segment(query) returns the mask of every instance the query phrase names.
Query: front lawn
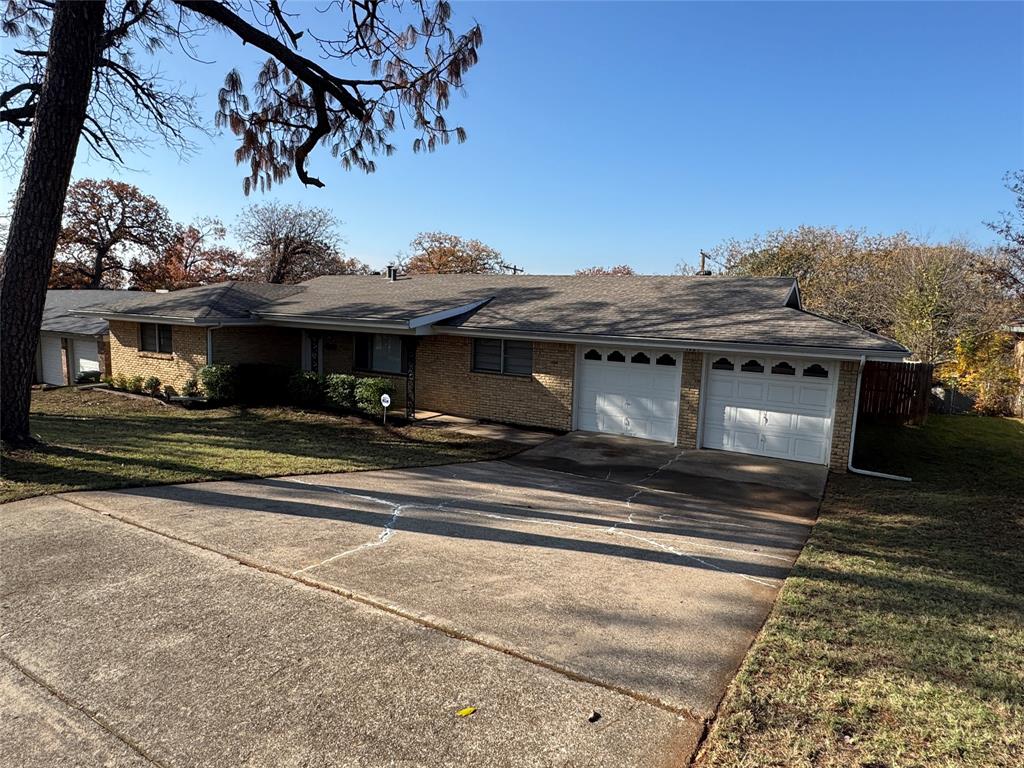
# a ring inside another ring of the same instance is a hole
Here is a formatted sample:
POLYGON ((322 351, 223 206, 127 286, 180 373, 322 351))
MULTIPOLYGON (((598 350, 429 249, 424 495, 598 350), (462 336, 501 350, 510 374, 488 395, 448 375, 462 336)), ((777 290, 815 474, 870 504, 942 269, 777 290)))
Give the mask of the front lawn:
POLYGON ((215 479, 348 471, 437 464, 495 458, 515 453, 517 446, 434 428, 411 426, 388 429, 364 420, 282 408, 227 409, 188 411, 144 399, 134 399, 100 391, 64 389, 33 393, 31 423, 32 433, 45 444, 40 450, 4 451, 0 463, 0 501, 73 490, 125 487, 215 479))
POLYGON ((735 766, 857 766, 863 768, 1024 765, 1024 421, 963 416, 932 416, 924 428, 865 427, 858 436, 859 466, 912 476, 910 484, 852 475, 830 479, 817 524, 773 611, 728 693, 697 763, 708 768, 735 766))

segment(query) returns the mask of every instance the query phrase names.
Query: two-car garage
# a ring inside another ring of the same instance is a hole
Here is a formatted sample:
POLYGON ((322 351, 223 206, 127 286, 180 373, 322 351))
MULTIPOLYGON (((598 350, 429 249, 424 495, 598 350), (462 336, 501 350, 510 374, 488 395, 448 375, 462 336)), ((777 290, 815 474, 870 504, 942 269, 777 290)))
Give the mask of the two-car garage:
MULTIPOLYGON (((708 352, 704 353, 700 389, 700 419, 699 438, 701 447, 821 464, 828 463, 834 415, 838 366, 834 360, 708 352)), ((678 440, 681 379, 683 352, 625 347, 579 346, 577 360, 576 429, 615 434, 673 443, 678 440)))

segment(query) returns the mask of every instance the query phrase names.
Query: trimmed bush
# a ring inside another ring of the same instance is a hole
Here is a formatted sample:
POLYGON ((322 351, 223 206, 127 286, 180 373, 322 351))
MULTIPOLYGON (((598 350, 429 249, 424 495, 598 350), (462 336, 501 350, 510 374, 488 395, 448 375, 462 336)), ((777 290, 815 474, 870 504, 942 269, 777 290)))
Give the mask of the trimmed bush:
POLYGON ((312 406, 324 402, 324 381, 317 373, 300 371, 293 374, 288 381, 288 389, 289 399, 298 406, 312 406))
POLYGON ((143 393, 144 379, 140 374, 131 378, 128 383, 130 391, 137 394, 143 393))
POLYGON ((100 380, 100 371, 85 371, 78 375, 75 380, 76 384, 98 383, 100 380))
POLYGON ((113 377, 112 384, 116 389, 121 390, 127 390, 129 386, 128 380, 125 375, 121 374, 116 375, 118 376, 113 377))
POLYGON ((143 386, 147 393, 153 396, 160 396, 161 382, 156 376, 150 376, 145 381, 143 386))
POLYGON ((236 395, 238 402, 253 405, 259 404, 274 405, 286 402, 289 398, 289 379, 295 372, 294 368, 282 365, 252 363, 254 364, 238 364, 235 368, 236 395))
POLYGON ((384 412, 380 402, 381 395, 386 393, 390 395, 395 402, 396 383, 388 378, 358 378, 355 387, 355 395, 356 407, 362 412, 373 415, 379 415, 384 412))
POLYGON ((235 372, 232 366, 222 364, 204 365, 197 374, 207 398, 212 401, 219 402, 233 402, 236 396, 236 383, 235 372))
POLYGON ((326 398, 330 405, 345 410, 354 410, 356 406, 355 391, 357 380, 356 376, 345 374, 331 374, 326 376, 324 386, 326 398))
POLYGON ((187 397, 199 397, 200 391, 198 380, 194 377, 191 377, 186 380, 182 387, 182 396, 187 397))

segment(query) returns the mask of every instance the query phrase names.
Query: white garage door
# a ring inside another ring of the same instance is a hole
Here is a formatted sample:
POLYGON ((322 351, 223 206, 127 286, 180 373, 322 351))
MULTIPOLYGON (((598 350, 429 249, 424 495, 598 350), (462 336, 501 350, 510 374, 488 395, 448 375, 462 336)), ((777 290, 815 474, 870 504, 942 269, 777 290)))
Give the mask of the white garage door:
POLYGON ((63 354, 61 346, 61 340, 60 336, 40 335, 40 355, 42 366, 42 381, 47 384, 62 385, 67 383, 64 378, 63 363, 63 354))
POLYGON ((828 458, 835 398, 834 393, 835 363, 821 360, 714 355, 708 377, 703 436, 703 446, 707 447, 821 464, 826 463, 828 458))
POLYGON ((581 430, 619 434, 667 442, 675 442, 679 401, 681 357, 678 353, 610 347, 583 347, 580 365, 577 428, 581 430))
POLYGON ((79 338, 75 338, 73 342, 73 360, 74 374, 76 378, 83 373, 93 371, 99 371, 99 360, 97 342, 93 339, 79 338))

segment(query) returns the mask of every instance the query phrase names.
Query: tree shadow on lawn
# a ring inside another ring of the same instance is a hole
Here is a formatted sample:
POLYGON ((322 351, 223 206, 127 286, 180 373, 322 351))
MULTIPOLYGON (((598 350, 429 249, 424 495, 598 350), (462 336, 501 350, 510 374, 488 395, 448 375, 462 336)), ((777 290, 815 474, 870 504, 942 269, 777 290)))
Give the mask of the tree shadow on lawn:
POLYGON ((1020 553, 1024 547, 1020 518, 996 497, 960 496, 903 485, 879 495, 876 481, 855 476, 831 480, 829 513, 823 515, 791 578, 794 583, 794 600, 784 600, 783 616, 800 618, 808 626, 820 623, 821 640, 832 656, 829 665, 854 679, 872 668, 896 667, 926 682, 949 681, 974 688, 976 696, 1024 705, 1024 657, 1012 661, 1013 647, 1024 651, 1024 573, 1020 553))

